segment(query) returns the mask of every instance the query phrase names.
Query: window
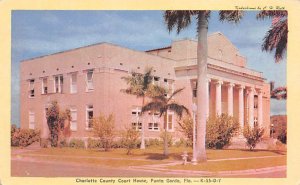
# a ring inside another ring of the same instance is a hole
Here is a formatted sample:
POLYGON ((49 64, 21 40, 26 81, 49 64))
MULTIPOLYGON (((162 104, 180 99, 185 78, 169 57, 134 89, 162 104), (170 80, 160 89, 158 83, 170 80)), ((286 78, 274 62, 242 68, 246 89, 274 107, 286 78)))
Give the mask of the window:
POLYGON ((34 97, 35 95, 34 84, 35 80, 34 79, 30 79, 32 80, 29 80, 29 97, 34 97))
POLYGON ((86 123, 87 129, 92 129, 93 125, 93 105, 88 105, 86 108, 86 123))
POLYGON ((77 73, 71 73, 70 84, 70 93, 73 93, 71 94, 76 93, 77 93, 77 73))
POLYGON ((94 90, 93 83, 93 72, 95 71, 91 70, 88 70, 86 76, 86 91, 90 91, 94 90))
POLYGON ((174 113, 170 112, 168 112, 164 117, 164 128, 168 130, 168 131, 172 131, 173 129, 173 117, 174 113))
POLYGON ((42 94, 47 94, 48 92, 48 81, 46 77, 42 79, 42 94))
POLYGON ((167 90, 167 94, 165 94, 166 97, 170 97, 171 93, 172 94, 174 90, 174 81, 173 80, 165 79, 164 80, 164 85, 167 90))
POLYGON ((148 114, 150 115, 150 119, 148 125, 148 130, 154 131, 158 131, 159 129, 159 113, 157 112, 153 114, 153 113, 148 114))
POLYGON ((134 108, 133 108, 131 112, 132 116, 132 128, 136 130, 142 130, 142 122, 140 120, 141 109, 140 107, 136 107, 134 108))
POLYGON ((71 117, 71 123, 70 128, 72 131, 76 131, 77 129, 77 110, 73 108, 70 109, 71 117))
POLYGON ((55 93, 62 93, 63 91, 63 75, 56 75, 58 76, 54 76, 55 80, 54 83, 55 93))
POLYGON ((31 111, 29 111, 29 129, 35 129, 35 113, 31 111))

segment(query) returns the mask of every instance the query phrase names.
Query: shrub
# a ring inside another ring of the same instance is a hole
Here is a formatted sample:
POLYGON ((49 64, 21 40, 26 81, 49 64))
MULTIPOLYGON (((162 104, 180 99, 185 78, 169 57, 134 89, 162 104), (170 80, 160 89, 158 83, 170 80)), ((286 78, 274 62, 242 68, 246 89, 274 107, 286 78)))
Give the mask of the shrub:
POLYGON ((65 121, 66 119, 71 120, 70 112, 71 111, 67 110, 63 112, 60 112, 60 109, 58 104, 57 101, 53 101, 48 109, 46 113, 47 122, 50 133, 50 139, 52 148, 53 147, 57 147, 60 142, 61 141, 59 141, 62 134, 65 133, 64 130, 64 129, 68 129, 67 127, 65 128, 65 121))
POLYGON ((11 133, 11 146, 18 146, 25 147, 37 141, 39 141, 40 135, 40 133, 41 132, 30 129, 19 129, 15 126, 12 126, 11 133))
POLYGON ((212 148, 221 149, 225 146, 229 145, 230 143, 231 138, 236 134, 239 128, 239 124, 236 119, 235 119, 231 116, 226 115, 228 114, 221 114, 220 116, 212 117, 209 118, 207 122, 206 139, 206 145, 208 148, 212 148))
POLYGON ((163 132, 160 133, 160 137, 162 141, 162 145, 163 144, 165 139, 165 134, 166 136, 167 142, 169 147, 173 145, 173 138, 171 133, 163 131, 163 132))
POLYGON ((287 142, 287 131, 285 130, 281 130, 277 138, 280 142, 281 140, 281 143, 286 144, 287 142))
POLYGON ((87 143, 87 147, 91 149, 97 148, 101 148, 102 147, 101 143, 99 139, 96 139, 88 138, 87 143))
POLYGON ((162 144, 160 140, 157 138, 153 138, 155 139, 149 138, 151 139, 145 140, 145 144, 147 147, 156 146, 160 146, 162 144))
POLYGON ((191 143, 193 142, 193 120, 190 116, 186 116, 182 121, 178 121, 178 124, 180 127, 179 131, 183 133, 186 137, 189 140, 186 142, 191 143))
POLYGON ((73 140, 72 138, 69 144, 69 147, 74 148, 85 148, 85 144, 83 140, 79 139, 77 139, 73 138, 73 140))
POLYGON ((177 141, 173 144, 177 147, 181 147, 182 146, 187 147, 192 146, 192 141, 188 139, 179 138, 181 139, 177 141))
POLYGON ((248 126, 245 126, 244 129, 243 133, 245 138, 246 138, 246 143, 250 150, 253 150, 256 146, 257 143, 260 142, 264 132, 264 129, 256 126, 254 128, 250 128, 249 124, 248 126))
POLYGON ((131 128, 127 128, 122 134, 122 140, 123 144, 127 150, 127 155, 130 155, 132 153, 132 149, 137 148, 137 147, 139 143, 139 139, 140 135, 139 131, 135 131, 137 130, 131 128))
POLYGON ((108 151, 112 146, 113 141, 115 136, 114 127, 114 118, 113 114, 110 114, 107 118, 103 115, 101 113, 99 117, 94 119, 93 122, 93 130, 94 136, 99 138, 105 151, 108 151))

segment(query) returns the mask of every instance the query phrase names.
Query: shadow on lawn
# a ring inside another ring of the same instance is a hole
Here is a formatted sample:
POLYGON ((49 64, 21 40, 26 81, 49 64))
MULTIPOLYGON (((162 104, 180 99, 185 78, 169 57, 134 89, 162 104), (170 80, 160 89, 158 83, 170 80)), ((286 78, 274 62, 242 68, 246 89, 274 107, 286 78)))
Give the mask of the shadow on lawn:
POLYGON ((176 160, 180 160, 182 159, 181 154, 175 153, 171 153, 167 156, 163 155, 165 154, 153 153, 147 153, 147 152, 142 155, 145 155, 147 156, 146 159, 157 160, 171 159, 169 158, 176 160))
POLYGON ((281 150, 275 150, 261 149, 254 149, 250 151, 249 149, 225 149, 228 150, 232 150, 246 152, 270 152, 275 153, 281 155, 286 155, 287 151, 281 150))

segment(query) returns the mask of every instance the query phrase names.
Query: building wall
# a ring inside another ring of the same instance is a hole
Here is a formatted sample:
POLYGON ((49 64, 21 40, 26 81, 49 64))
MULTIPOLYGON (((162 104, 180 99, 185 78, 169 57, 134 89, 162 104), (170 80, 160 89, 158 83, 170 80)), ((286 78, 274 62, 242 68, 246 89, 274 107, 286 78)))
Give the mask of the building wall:
MULTIPOLYGON (((193 97, 193 88, 192 81, 195 81, 197 77, 197 72, 195 64, 196 50, 196 42, 191 40, 174 41, 171 46, 161 49, 146 52, 136 51, 111 44, 105 43, 98 44, 50 55, 24 61, 21 64, 20 76, 21 98, 21 128, 29 128, 30 115, 29 112, 34 113, 35 129, 41 129, 46 128, 45 109, 52 101, 57 100, 62 110, 68 108, 77 109, 77 130, 72 133, 72 137, 92 137, 92 131, 86 128, 86 109, 88 105, 93 105, 94 118, 101 114, 108 115, 113 112, 115 117, 116 130, 121 130, 131 125, 132 121, 132 109, 138 107, 142 107, 142 99, 131 95, 125 94, 119 91, 128 87, 122 77, 129 75, 133 71, 141 73, 148 67, 152 67, 154 76, 160 77, 159 84, 164 84, 164 79, 174 80, 174 89, 184 88, 183 92, 177 95, 174 100, 188 107, 192 115, 192 105, 195 100, 193 97), (63 75, 63 93, 55 93, 54 82, 54 75, 63 75), (86 92, 86 85, 87 71, 93 69, 93 79, 94 91, 86 92), (77 72, 77 93, 73 94, 70 93, 71 74, 77 72), (42 78, 48 77, 48 94, 42 95, 42 78), (30 79, 35 79, 34 84, 35 96, 30 98, 28 93, 29 89, 30 79)), ((248 110, 247 91, 250 87, 263 90, 263 126, 268 131, 270 123, 270 89, 269 84, 265 83, 261 73, 249 70, 245 68, 246 62, 245 58, 239 56, 238 51, 222 34, 215 34, 209 37, 209 55, 208 78, 210 79, 209 114, 216 115, 216 93, 215 82, 219 80, 224 81, 221 88, 222 113, 228 113, 228 103, 227 86, 229 82, 234 84, 233 91, 233 115, 237 120, 239 117, 239 105, 238 88, 241 86, 245 87, 244 92, 244 121, 247 122, 248 118, 248 110)), ((143 117, 145 128, 145 136, 149 138, 158 137, 163 129, 163 117, 160 118, 160 127, 158 131, 152 131, 148 130, 148 123, 153 119, 146 113, 143 117)), ((173 117, 174 130, 171 132, 176 139, 184 136, 178 130, 177 117, 173 117)), ((254 110, 254 116, 257 117, 257 110, 254 110)), ((146 99, 146 103, 151 100, 146 99)))

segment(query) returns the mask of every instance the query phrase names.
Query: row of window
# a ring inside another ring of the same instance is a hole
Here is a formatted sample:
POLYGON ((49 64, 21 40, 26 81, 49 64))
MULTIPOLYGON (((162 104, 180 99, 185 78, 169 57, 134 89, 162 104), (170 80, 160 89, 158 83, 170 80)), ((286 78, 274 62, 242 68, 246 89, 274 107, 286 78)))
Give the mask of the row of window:
MULTIPOLYGON (((61 73, 60 75, 57 75, 53 76, 53 84, 54 92, 52 93, 63 93, 64 91, 63 86, 64 88, 64 77, 61 73)), ((85 72, 86 78, 86 91, 93 91, 94 89, 93 78, 94 70, 90 69, 85 72)), ((77 72, 72 72, 74 73, 70 73, 70 93, 72 94, 77 93, 77 72)), ((49 87, 48 80, 49 82, 49 77, 44 77, 41 79, 42 83, 42 94, 46 94, 50 93, 49 91, 49 87)), ((35 79, 30 79, 29 82, 29 97, 35 97, 35 79)), ((167 86, 168 92, 172 93, 174 88, 173 85, 174 85, 173 80, 164 79, 164 84, 166 88, 167 86)), ((160 77, 153 77, 153 84, 160 85, 160 81, 159 83, 160 77)), ((168 96, 167 93, 166 96, 168 96)))
MULTIPOLYGON (((53 76, 53 93, 63 93, 64 91, 63 86, 64 88, 64 77, 61 73, 61 75, 57 75, 53 76)), ((92 91, 94 90, 93 79, 94 70, 90 69, 92 70, 88 70, 85 72, 86 78, 86 91, 92 91)), ((70 73, 70 94, 77 93, 77 72, 73 72, 75 73, 70 73)), ((51 77, 44 77, 41 79, 42 83, 42 94, 46 94, 50 93, 49 90, 49 85, 52 85, 48 82, 50 78, 51 77)), ((35 79, 30 79, 29 82, 29 97, 35 97, 35 79)))
MULTIPOLYGON (((141 108, 139 107, 135 107, 137 108, 132 109, 132 128, 136 130, 141 130, 142 128, 142 123, 140 119, 141 112, 141 108)), ((149 117, 151 118, 149 121, 148 126, 148 130, 153 131, 158 131, 159 129, 159 121, 160 123, 159 113, 149 113, 149 117)), ((86 129, 88 130, 92 129, 93 125, 94 111, 93 105, 87 105, 86 108, 86 129)), ((76 131, 77 129, 77 109, 75 108, 70 108, 71 118, 70 125, 71 123, 70 127, 72 131, 76 131)), ((167 128, 167 130, 173 130, 173 114, 175 113, 169 112, 164 118, 164 124, 165 122, 164 128, 167 128)), ((31 129, 35 129, 35 114, 33 111, 29 111, 29 128, 31 129)), ((46 114, 47 109, 46 107, 45 112, 46 114)))

